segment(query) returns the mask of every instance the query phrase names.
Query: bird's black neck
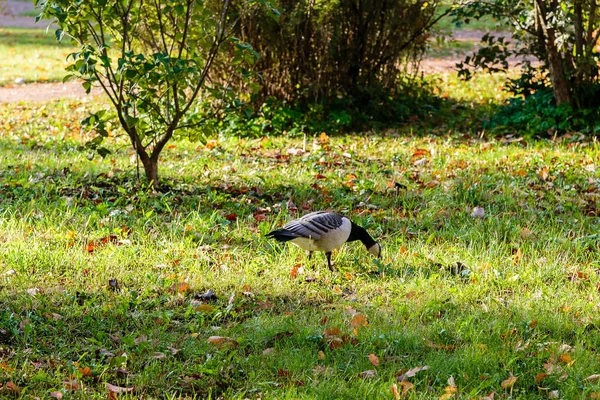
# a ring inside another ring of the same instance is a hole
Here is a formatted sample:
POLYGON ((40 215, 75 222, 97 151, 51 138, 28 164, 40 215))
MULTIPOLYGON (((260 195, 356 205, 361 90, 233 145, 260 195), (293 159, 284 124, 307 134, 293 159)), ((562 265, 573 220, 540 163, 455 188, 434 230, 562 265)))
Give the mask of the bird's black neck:
POLYGON ((364 244, 367 249, 371 248, 376 242, 369 234, 364 228, 352 222, 351 225, 351 230, 349 238, 346 240, 349 242, 359 240, 364 244))

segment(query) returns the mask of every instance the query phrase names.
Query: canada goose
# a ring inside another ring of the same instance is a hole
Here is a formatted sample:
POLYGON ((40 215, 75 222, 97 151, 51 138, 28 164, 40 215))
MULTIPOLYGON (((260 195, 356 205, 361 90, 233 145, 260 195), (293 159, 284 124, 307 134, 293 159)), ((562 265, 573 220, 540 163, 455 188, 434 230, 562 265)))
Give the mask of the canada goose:
POLYGON ((329 268, 333 271, 331 263, 331 254, 333 250, 341 247, 344 243, 359 240, 364 244, 368 252, 379 258, 381 251, 381 247, 369 234, 364 228, 352 222, 347 218, 335 213, 320 211, 316 211, 308 214, 298 219, 288 222, 283 228, 270 232, 265 236, 274 238, 280 242, 285 242, 289 241, 294 244, 307 251, 310 260, 313 251, 323 251, 326 255, 329 268))

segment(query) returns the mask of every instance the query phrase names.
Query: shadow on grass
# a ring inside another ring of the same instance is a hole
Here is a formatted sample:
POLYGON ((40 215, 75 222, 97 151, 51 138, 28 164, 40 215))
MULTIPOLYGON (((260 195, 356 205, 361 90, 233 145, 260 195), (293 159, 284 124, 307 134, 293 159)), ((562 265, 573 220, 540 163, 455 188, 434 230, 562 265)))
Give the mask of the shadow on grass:
MULTIPOLYGON (((65 47, 63 48, 73 47, 66 40, 63 42, 57 42, 53 29, 49 29, 47 33, 45 29, 21 28, 0 28, 0 39, 3 46, 13 47, 26 46, 37 47, 41 48, 48 47, 65 47)), ((44 28, 47 21, 39 21, 40 28, 44 28)))

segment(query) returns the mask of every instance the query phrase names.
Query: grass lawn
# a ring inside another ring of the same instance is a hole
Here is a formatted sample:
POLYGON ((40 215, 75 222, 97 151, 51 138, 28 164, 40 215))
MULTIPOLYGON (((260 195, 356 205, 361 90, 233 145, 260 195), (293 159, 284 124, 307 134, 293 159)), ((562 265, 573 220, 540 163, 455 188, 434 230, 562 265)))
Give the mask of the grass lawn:
POLYGON ((78 123, 92 103, 8 104, 0 109, 0 392, 2 398, 35 398, 106 399, 109 389, 121 399, 178 398, 274 399, 393 398, 422 399, 469 399, 598 398, 598 375, 600 261, 598 249, 599 144, 567 136, 561 141, 528 141, 518 137, 494 138, 464 128, 476 126, 473 107, 500 101, 497 82, 487 76, 459 89, 452 78, 439 78, 440 94, 461 101, 445 119, 381 133, 308 137, 307 153, 301 154, 302 138, 214 138, 205 145, 181 139, 165 150, 160 170, 165 183, 163 194, 150 193, 135 182, 135 165, 124 139, 111 142, 112 155, 102 161, 76 149, 82 143, 78 123), (265 239, 264 233, 305 212, 328 208, 340 211, 365 227, 385 246, 383 260, 373 261, 359 243, 349 244, 333 256, 337 272, 327 270, 324 255, 316 255, 310 264, 301 250, 265 239))
MULTIPOLYGON (((48 32, 43 29, 0 28, 0 86, 14 84, 16 78, 23 78, 28 82, 37 82, 60 81, 66 74, 65 69, 67 65, 66 60, 67 55, 77 50, 70 45, 58 43, 55 38, 53 29, 48 32)), ((44 26, 42 21, 40 26, 44 26)))

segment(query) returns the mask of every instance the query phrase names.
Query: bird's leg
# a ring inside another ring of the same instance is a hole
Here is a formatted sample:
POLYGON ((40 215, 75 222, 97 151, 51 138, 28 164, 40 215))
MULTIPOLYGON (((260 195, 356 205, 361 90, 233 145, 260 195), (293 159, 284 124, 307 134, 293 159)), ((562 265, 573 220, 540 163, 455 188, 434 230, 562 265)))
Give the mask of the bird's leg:
POLYGON ((329 252, 326 252, 326 255, 329 269, 333 272, 334 271, 331 263, 331 254, 333 253, 329 252))

